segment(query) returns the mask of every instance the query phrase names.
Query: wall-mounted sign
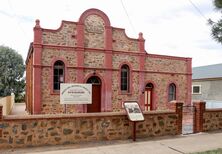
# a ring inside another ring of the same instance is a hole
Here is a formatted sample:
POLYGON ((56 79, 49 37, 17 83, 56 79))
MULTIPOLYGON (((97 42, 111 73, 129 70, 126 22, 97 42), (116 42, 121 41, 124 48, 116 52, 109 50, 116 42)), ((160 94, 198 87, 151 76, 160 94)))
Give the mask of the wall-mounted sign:
POLYGON ((60 86, 60 104, 92 104, 92 84, 81 84, 65 83, 61 83, 60 86))
POLYGON ((128 101, 124 102, 124 107, 127 113, 128 117, 130 121, 144 121, 144 117, 139 105, 136 101, 128 101))

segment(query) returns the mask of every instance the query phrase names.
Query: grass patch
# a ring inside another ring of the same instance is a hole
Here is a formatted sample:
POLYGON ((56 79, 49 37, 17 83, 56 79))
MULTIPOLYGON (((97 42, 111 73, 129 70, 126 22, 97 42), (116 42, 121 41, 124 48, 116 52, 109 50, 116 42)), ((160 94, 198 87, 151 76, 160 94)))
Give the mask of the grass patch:
POLYGON ((219 149, 211 150, 203 152, 191 153, 194 154, 222 154, 222 149, 220 147, 219 149))

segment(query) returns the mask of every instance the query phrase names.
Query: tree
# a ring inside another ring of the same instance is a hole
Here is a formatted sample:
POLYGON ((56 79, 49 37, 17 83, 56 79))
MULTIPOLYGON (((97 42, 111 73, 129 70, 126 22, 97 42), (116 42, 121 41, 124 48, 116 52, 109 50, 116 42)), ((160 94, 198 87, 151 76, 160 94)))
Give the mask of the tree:
MULTIPOLYGON (((210 19, 209 18, 209 22, 212 26, 211 32, 213 39, 214 39, 218 42, 222 44, 222 19, 221 19, 216 22, 214 22, 210 19)), ((222 0, 214 0, 213 2, 216 9, 217 10, 221 12, 222 14, 222 0)))
POLYGON ((0 46, 0 89, 0 97, 11 95, 11 93, 14 93, 15 95, 15 99, 18 99, 24 91, 25 85, 25 81, 23 77, 25 69, 22 56, 19 54, 14 50, 8 47, 4 46, 0 46))

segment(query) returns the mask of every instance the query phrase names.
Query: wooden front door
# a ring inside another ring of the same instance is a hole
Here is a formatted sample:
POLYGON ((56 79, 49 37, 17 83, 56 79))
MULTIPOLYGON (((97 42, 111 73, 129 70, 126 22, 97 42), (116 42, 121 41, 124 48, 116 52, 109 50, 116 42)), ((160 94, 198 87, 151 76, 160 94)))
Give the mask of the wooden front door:
POLYGON ((101 112, 101 83, 99 78, 95 76, 90 77, 87 81, 87 83, 91 83, 92 85, 92 104, 88 104, 87 106, 87 110, 88 114, 90 112, 101 112))
POLYGON ((146 86, 145 91, 145 105, 144 103, 145 107, 145 111, 148 111, 153 110, 153 104, 152 100, 153 90, 153 85, 150 83, 149 82, 146 86))

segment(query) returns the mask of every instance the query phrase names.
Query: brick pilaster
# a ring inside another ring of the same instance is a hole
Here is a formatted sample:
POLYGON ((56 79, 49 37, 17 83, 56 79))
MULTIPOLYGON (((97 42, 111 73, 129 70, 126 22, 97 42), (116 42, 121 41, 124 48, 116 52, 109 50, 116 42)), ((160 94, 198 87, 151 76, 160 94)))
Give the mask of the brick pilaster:
MULTIPOLYGON (((3 119, 3 107, 0 103, 0 123, 3 119)), ((2 136, 2 128, 0 126, 0 139, 2 136)))
POLYGON ((183 108, 183 104, 185 103, 181 102, 176 102, 175 106, 176 105, 175 111, 178 115, 177 123, 178 129, 177 133, 180 134, 182 134, 182 122, 183 108))
POLYGON ((174 110, 177 115, 178 115, 177 123, 176 123, 178 127, 177 134, 182 134, 182 122, 183 108, 183 104, 185 103, 178 101, 172 101, 170 102, 169 103, 169 108, 170 110, 174 110))
POLYGON ((193 127, 194 133, 202 132, 203 130, 203 113, 205 112, 205 108, 206 102, 202 101, 195 101, 196 102, 193 102, 194 107, 195 105, 196 112, 195 110, 194 121, 194 125, 193 127))
POLYGON ((3 107, 0 103, 0 121, 4 120, 3 119, 3 107))

